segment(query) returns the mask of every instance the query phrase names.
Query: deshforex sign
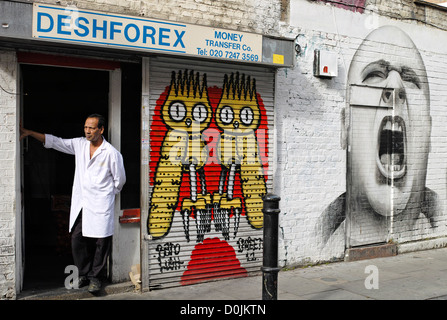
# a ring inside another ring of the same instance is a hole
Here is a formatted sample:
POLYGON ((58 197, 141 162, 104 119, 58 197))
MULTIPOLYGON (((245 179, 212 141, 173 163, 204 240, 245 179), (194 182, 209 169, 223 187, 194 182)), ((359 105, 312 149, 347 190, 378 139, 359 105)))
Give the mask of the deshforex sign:
POLYGON ((100 46, 111 46, 138 50, 204 56, 226 59, 244 60, 254 62, 262 62, 262 36, 253 34, 199 26, 152 19, 91 11, 79 9, 74 6, 61 7, 34 3, 33 8, 33 19, 32 36, 36 38, 57 41, 63 41, 100 46))

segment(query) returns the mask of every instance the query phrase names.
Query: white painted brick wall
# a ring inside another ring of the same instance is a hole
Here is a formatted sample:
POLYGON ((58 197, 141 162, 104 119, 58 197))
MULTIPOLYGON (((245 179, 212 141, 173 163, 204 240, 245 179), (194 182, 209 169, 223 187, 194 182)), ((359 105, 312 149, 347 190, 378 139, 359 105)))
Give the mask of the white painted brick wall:
POLYGON ((16 79, 17 75, 15 53, 0 51, 0 155, 0 299, 10 299, 15 297, 15 193, 16 189, 15 185, 16 167, 15 163, 16 151, 15 153, 17 139, 16 132, 16 90, 16 79))
MULTIPOLYGON (((447 145, 446 141, 447 131, 445 124, 447 99, 444 88, 447 84, 446 57, 446 50, 435 46, 438 39, 446 36, 444 31, 421 24, 401 22, 394 19, 380 17, 376 15, 355 13, 325 5, 296 0, 291 2, 291 23, 282 25, 282 36, 295 37, 302 50, 296 56, 296 65, 294 69, 280 70, 277 77, 276 106, 277 151, 278 155, 276 190, 281 197, 280 240, 280 263, 284 266, 300 265, 342 258, 344 254, 344 228, 339 229, 326 246, 321 249, 315 224, 323 211, 336 197, 346 191, 346 152, 341 148, 340 141, 341 124, 340 112, 346 105, 346 84, 348 68, 355 52, 368 33, 374 28, 388 24, 396 25, 410 35, 421 53, 427 70, 431 94, 432 133, 426 186, 438 193, 443 209, 440 227, 434 231, 424 219, 419 220, 414 228, 399 230, 395 228, 390 236, 392 240, 400 243, 446 236, 445 223, 447 145), (313 77, 313 54, 315 49, 339 52, 338 67, 339 76, 331 80, 313 77)), ((393 4, 389 4, 387 9, 394 10, 393 4)), ((383 12, 384 6, 379 9, 383 12)))
POLYGON ((235 30, 266 34, 277 35, 280 18, 280 0, 264 0, 260 1, 254 0, 223 0, 219 1, 209 0, 123 0, 87 0, 67 1, 43 0, 37 2, 43 3, 58 4, 65 5, 74 3, 79 8, 86 8, 91 10, 95 10, 133 15, 138 15, 158 19, 181 22, 214 27, 227 28, 235 30))
MULTIPOLYGON (((318 262, 320 260, 315 225, 318 217, 327 205, 346 190, 346 153, 340 146, 340 113, 345 104, 345 85, 342 79, 346 74, 343 66, 339 66, 339 78, 323 80, 313 77, 313 58, 315 49, 339 49, 335 47, 335 35, 301 29, 293 31, 298 35, 297 40, 301 47, 301 53, 297 55, 296 65, 295 69, 279 70, 277 78, 276 104, 277 108, 276 126, 278 131, 278 166, 276 188, 281 197, 281 225, 280 261, 282 265, 298 265, 318 262)), ((341 256, 345 245, 336 244, 331 246, 326 260, 341 256)), ((344 46, 352 46, 349 42, 344 46)))

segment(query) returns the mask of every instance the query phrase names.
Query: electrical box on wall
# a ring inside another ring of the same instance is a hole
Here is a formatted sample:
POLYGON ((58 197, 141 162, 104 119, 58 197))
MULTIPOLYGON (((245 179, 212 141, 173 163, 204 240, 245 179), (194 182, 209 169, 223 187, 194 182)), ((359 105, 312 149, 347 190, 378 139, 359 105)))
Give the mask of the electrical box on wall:
POLYGON ((332 52, 328 51, 316 50, 314 52, 314 76, 321 77, 334 77, 338 76, 338 65, 337 61, 338 57, 337 53, 332 52))

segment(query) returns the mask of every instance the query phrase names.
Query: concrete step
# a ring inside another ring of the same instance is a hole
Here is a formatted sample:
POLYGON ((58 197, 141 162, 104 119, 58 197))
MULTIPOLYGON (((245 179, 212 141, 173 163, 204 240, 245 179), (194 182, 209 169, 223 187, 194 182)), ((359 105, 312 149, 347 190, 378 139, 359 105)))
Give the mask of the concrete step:
POLYGON ((127 282, 113 284, 103 284, 102 288, 97 294, 93 294, 87 291, 88 286, 78 289, 66 289, 65 287, 52 289, 48 290, 29 290, 21 292, 17 297, 17 300, 76 300, 90 298, 96 296, 103 296, 120 293, 131 292, 135 291, 135 287, 131 281, 127 282))
POLYGON ((385 244, 373 245, 358 247, 350 248, 346 250, 345 255, 345 261, 349 262, 350 261, 354 261, 377 258, 394 256, 397 255, 397 245, 392 243, 387 243, 385 244))

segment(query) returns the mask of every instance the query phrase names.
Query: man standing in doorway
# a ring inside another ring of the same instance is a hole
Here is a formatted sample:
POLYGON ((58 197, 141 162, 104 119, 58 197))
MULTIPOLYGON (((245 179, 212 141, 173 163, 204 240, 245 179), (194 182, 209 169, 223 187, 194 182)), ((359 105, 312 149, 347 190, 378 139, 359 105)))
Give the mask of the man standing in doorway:
POLYGON ((45 148, 52 148, 61 152, 74 155, 76 164, 71 203, 69 228, 72 239, 72 250, 74 262, 79 272, 79 278, 78 282, 79 288, 89 284, 88 291, 92 293, 98 292, 101 287, 100 275, 106 267, 108 257, 110 253, 114 228, 114 211, 115 195, 121 191, 126 179, 122 156, 102 135, 104 131, 105 123, 104 117, 98 114, 93 114, 87 117, 84 127, 85 137, 69 139, 64 139, 48 134, 40 133, 20 127, 21 134, 20 139, 30 136, 43 143, 45 148))

